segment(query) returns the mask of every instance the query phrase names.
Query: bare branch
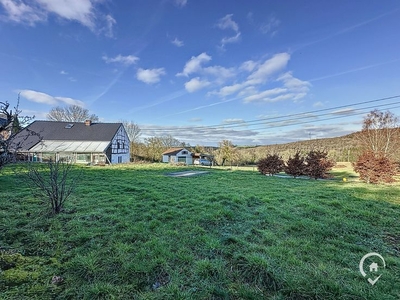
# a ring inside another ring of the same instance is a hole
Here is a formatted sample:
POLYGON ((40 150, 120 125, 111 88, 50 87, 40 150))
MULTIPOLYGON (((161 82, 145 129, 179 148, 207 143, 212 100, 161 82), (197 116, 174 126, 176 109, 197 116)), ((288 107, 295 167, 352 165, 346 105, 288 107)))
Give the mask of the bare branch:
POLYGON ((89 110, 77 105, 69 105, 71 106, 63 107, 59 107, 59 106, 52 109, 51 110, 47 115, 47 119, 51 121, 56 121, 77 122, 83 122, 86 120, 90 120, 94 122, 98 122, 99 121, 99 117, 97 115, 89 113, 89 110))

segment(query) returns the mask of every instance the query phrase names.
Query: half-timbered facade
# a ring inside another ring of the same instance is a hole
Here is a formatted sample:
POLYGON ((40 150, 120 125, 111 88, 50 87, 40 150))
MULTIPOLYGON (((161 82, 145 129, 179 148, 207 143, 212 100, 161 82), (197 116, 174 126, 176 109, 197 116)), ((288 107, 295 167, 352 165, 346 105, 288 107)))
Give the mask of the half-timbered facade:
POLYGON ((35 121, 15 136, 12 143, 12 149, 27 161, 45 161, 51 159, 55 160, 64 159, 75 163, 98 164, 111 164, 126 163, 130 161, 130 143, 129 138, 122 123, 93 123, 89 120, 81 122, 35 121))

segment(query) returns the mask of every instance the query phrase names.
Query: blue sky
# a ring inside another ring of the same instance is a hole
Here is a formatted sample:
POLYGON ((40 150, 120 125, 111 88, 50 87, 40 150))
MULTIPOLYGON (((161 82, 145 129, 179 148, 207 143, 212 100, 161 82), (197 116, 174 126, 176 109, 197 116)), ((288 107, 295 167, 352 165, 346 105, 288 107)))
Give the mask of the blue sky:
POLYGON ((52 107, 78 104, 98 115, 103 122, 132 121, 138 123, 142 130, 142 137, 169 134, 178 139, 193 144, 215 145, 224 138, 240 145, 270 144, 316 138, 339 136, 360 129, 362 118, 370 107, 379 105, 399 115, 400 98, 362 104, 358 103, 400 94, 400 4, 395 1, 300 1, 164 0, 0 0, 0 99, 14 103, 20 92, 23 113, 43 120, 52 107))

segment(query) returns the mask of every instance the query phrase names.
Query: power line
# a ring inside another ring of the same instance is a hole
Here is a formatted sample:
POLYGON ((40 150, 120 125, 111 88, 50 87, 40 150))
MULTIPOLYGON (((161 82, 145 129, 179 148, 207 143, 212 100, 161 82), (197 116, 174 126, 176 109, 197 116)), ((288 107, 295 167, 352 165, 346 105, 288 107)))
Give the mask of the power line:
MULTIPOLYGON (((314 115, 308 114, 301 115, 295 118, 290 119, 286 119, 275 121, 267 121, 269 122, 260 121, 256 123, 255 122, 250 125, 251 126, 259 125, 263 124, 266 125, 270 124, 274 124, 277 122, 287 122, 291 121, 302 120, 312 118, 317 119, 323 116, 331 115, 335 113, 333 112, 329 112, 331 113, 326 113, 318 115, 314 115)), ((395 103, 375 105, 363 108, 355 109, 352 113, 344 114, 340 116, 334 117, 337 118, 343 118, 358 115, 363 114, 366 112, 364 111, 360 113, 358 112, 361 110, 369 110, 375 108, 394 105, 396 104, 400 104, 400 102, 393 102, 395 103)), ((243 123, 239 124, 235 124, 231 126, 231 123, 223 127, 225 128, 230 128, 248 126, 247 124, 243 123)), ((329 120, 327 119, 322 119, 318 120, 312 120, 316 122, 320 121, 329 120)), ((288 124, 288 126, 293 125, 295 124, 288 124)), ((389 107, 392 108, 394 107, 389 107)))
MULTIPOLYGON (((262 127, 258 128, 254 128, 251 130, 257 130, 271 128, 278 128, 290 126, 306 124, 314 123, 323 121, 336 119, 348 117, 352 116, 365 114, 367 112, 358 112, 360 113, 355 113, 351 115, 343 116, 339 116, 328 118, 326 118, 322 120, 313 120, 301 122, 299 122, 291 124, 285 124, 274 126, 266 127, 268 128, 262 127)), ((400 106, 395 106, 390 108, 396 108, 400 108, 400 106)))
MULTIPOLYGON (((376 99, 345 105, 305 112, 280 116, 238 122, 234 122, 227 124, 222 124, 202 126, 177 126, 176 129, 184 130, 201 129, 211 129, 245 127, 260 125, 276 124, 278 122, 292 122, 298 120, 303 120, 309 118, 313 118, 318 119, 319 117, 333 114, 334 112, 327 113, 316 115, 314 114, 317 113, 335 110, 373 103, 399 98, 400 98, 400 95, 393 96, 376 99)), ((334 119, 349 117, 366 113, 357 111, 392 105, 399 104, 400 102, 393 102, 391 103, 383 104, 360 108, 353 111, 353 113, 320 120, 315 120, 296 122, 289 124, 274 126, 270 126, 275 128, 317 122, 334 119)), ((140 129, 144 132, 149 131, 154 131, 161 132, 174 130, 170 128, 150 128, 152 127, 140 129)), ((399 108, 398 107, 388 107, 391 108, 399 108)))

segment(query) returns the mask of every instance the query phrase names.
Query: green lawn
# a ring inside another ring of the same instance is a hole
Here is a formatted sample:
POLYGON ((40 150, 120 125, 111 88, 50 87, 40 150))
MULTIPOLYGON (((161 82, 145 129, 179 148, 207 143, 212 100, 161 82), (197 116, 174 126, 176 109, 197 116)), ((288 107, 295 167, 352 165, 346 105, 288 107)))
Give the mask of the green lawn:
POLYGON ((73 196, 67 204, 66 212, 51 218, 45 216, 39 200, 33 197, 27 183, 9 167, 0 173, 0 299, 306 299, 400 299, 400 185, 368 186, 355 180, 343 182, 342 177, 352 175, 345 170, 338 169, 334 180, 321 181, 263 176, 251 171, 200 168, 211 173, 195 177, 166 177, 166 173, 190 169, 159 164, 117 167, 77 167, 74 172, 82 172, 82 177, 73 196), (379 281, 373 287, 359 272, 359 260, 368 252, 377 252, 385 258, 386 266, 379 281), (54 274, 63 278, 62 284, 51 284, 54 274))

